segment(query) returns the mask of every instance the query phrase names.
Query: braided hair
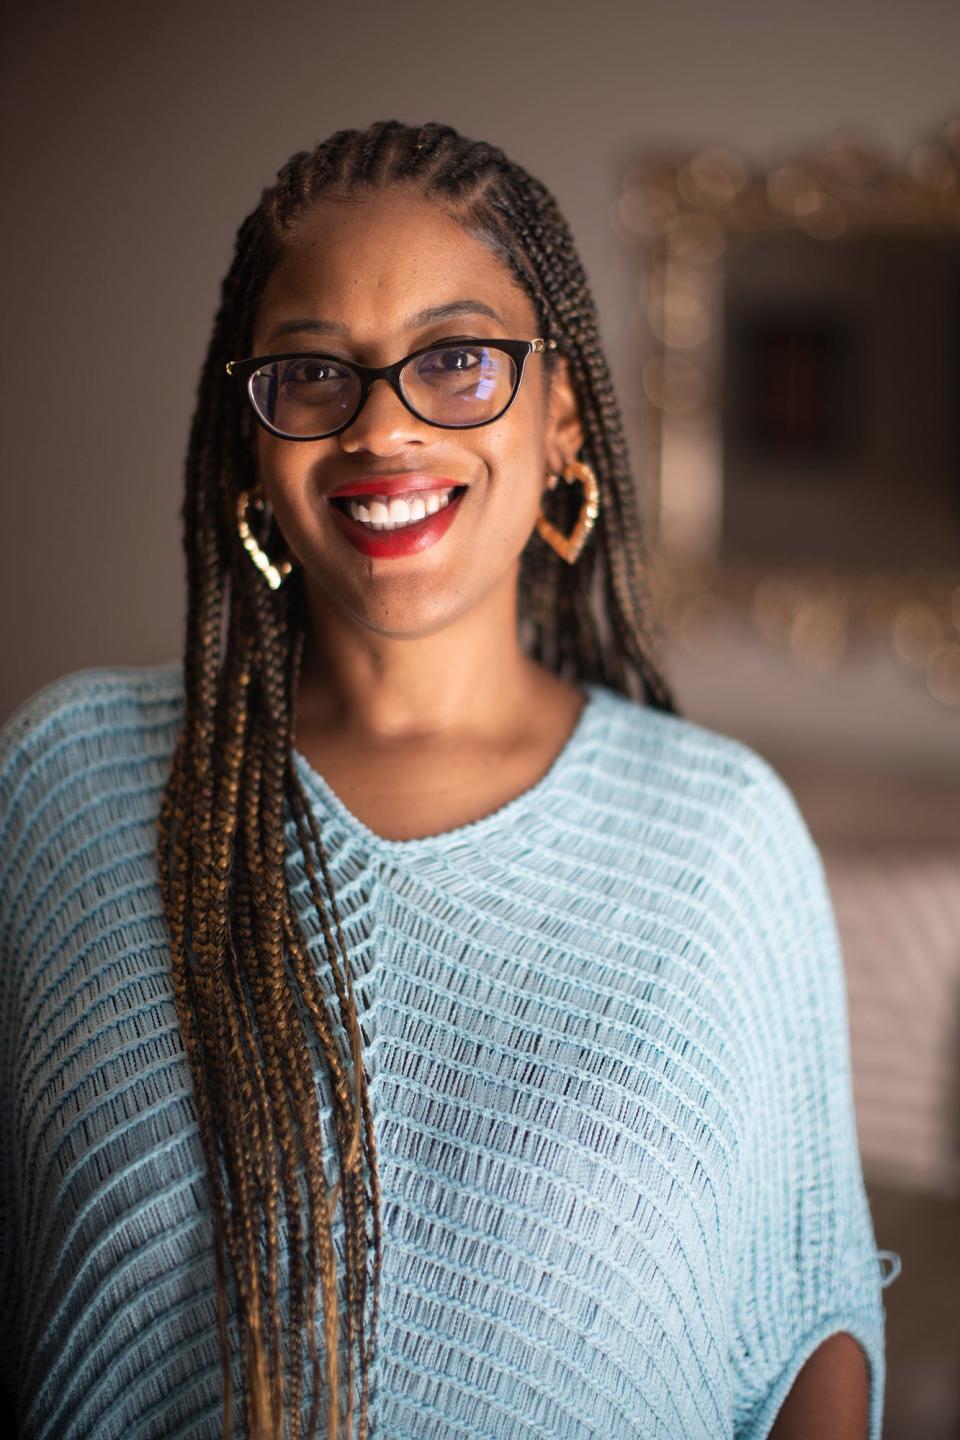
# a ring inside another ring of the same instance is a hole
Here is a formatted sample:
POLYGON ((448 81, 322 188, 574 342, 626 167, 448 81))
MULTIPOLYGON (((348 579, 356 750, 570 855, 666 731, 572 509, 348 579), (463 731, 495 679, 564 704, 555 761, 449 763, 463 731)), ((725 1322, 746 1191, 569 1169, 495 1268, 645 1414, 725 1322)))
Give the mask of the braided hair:
MULTIPOLYGON (((258 482, 249 407, 225 372, 226 361, 249 353, 257 307, 271 273, 310 207, 319 197, 348 198, 400 184, 414 187, 499 256, 532 300, 545 336, 554 336, 566 355, 584 429, 583 457, 596 472, 602 504, 592 542, 572 567, 535 536, 520 557, 520 630, 527 653, 562 676, 599 681, 667 712, 677 709, 656 657, 660 642, 645 584, 645 558, 621 418, 599 337, 596 309, 567 224, 547 188, 490 144, 469 140, 447 125, 381 121, 363 130, 339 130, 314 149, 293 155, 240 227, 200 379, 188 447, 182 515, 188 586, 183 719, 158 820, 158 867, 169 934, 175 1000, 192 1081, 210 1188, 226 1436, 232 1433, 234 1404, 226 1286, 233 1280, 245 1436, 271 1440, 302 1434, 304 1347, 309 1367, 309 1436, 315 1436, 322 1403, 327 1440, 367 1436, 382 1253, 377 1157, 360 1030, 341 922, 318 826, 293 760, 294 708, 306 626, 305 593, 297 570, 278 591, 269 590, 241 546, 235 522, 238 495, 258 482), (291 898, 285 867, 287 821, 299 844, 328 959, 332 992, 320 982, 291 898), (339 1178, 328 1187, 317 1093, 317 1046, 329 1095, 339 1178), (333 1216, 342 1205, 344 1270, 338 1277, 333 1216), (322 1355, 315 1332, 319 1289, 323 1320, 322 1355)), ((566 486, 554 495, 558 524, 569 530, 578 505, 566 486)))

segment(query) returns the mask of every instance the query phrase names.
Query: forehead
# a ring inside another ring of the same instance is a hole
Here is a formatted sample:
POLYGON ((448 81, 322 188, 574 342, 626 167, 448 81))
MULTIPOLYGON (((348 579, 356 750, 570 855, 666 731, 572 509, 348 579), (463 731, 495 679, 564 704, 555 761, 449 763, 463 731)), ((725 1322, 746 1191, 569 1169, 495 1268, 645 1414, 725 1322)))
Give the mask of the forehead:
MULTIPOLYGON (((422 309, 470 298, 485 302, 503 318, 503 329, 490 319, 483 321, 484 330, 526 337, 533 334, 535 312, 531 301, 501 259, 438 206, 419 195, 397 188, 350 201, 319 200, 306 214, 269 279, 258 310, 256 330, 261 339, 276 325, 297 317, 322 318, 345 326, 348 336, 357 343, 407 335, 405 322, 422 309)), ((453 332, 478 328, 467 314, 452 323, 453 332)))

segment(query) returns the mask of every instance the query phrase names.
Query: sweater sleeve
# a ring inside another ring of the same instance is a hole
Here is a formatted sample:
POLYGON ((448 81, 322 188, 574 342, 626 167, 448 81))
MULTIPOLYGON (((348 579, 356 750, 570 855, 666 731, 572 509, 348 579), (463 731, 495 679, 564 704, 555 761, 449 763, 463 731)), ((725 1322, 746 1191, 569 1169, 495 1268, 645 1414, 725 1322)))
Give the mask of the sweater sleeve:
POLYGON ((21 937, 53 861, 62 822, 55 792, 71 778, 71 757, 67 741, 71 705, 108 671, 74 671, 51 681, 24 699, 0 727, 0 1312, 6 1322, 0 1326, 0 1386, 15 1394, 20 1348, 22 1198, 16 1186, 21 1172, 19 1141, 24 1129, 23 1099, 17 1079, 17 1055, 23 1041, 21 1029, 21 995, 32 960, 21 937))
POLYGON ((13 1076, 18 1035, 20 957, 15 933, 19 917, 28 909, 31 896, 31 817, 40 806, 39 773, 42 768, 42 735, 50 716, 55 712, 62 681, 55 681, 23 700, 0 728, 0 1310, 6 1322, 0 1326, 0 1383, 12 1396, 16 1389, 20 1296, 17 1261, 19 1250, 19 1218, 15 1183, 19 1169, 15 1139, 18 1118, 13 1076))
POLYGON ((822 859, 788 787, 766 761, 752 753, 743 827, 753 901, 750 926, 757 961, 744 967, 745 1060, 751 1101, 740 1182, 732 1306, 736 1440, 758 1440, 767 1435, 801 1368, 826 1337, 845 1330, 860 1343, 869 1365, 869 1440, 880 1440, 884 1381, 884 1334, 882 1256, 877 1250, 863 1179, 853 1109, 846 999, 842 955, 822 859))

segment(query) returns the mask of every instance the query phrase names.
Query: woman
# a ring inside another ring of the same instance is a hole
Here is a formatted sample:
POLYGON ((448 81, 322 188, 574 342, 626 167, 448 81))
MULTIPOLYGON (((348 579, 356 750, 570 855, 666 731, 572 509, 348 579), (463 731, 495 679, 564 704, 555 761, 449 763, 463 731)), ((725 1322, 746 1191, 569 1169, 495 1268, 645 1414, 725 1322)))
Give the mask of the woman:
POLYGON ((819 855, 782 780, 747 746, 681 718, 657 662, 628 457, 589 290, 566 225, 546 189, 498 151, 443 126, 383 122, 293 156, 241 227, 204 367, 190 440, 184 513, 190 607, 184 665, 75 672, 32 697, 6 726, 2 743, 4 996, 3 1210, 8 1379, 28 1436, 186 1436, 557 1437, 880 1436, 883 1366, 880 1276, 852 1121, 841 962, 819 855))

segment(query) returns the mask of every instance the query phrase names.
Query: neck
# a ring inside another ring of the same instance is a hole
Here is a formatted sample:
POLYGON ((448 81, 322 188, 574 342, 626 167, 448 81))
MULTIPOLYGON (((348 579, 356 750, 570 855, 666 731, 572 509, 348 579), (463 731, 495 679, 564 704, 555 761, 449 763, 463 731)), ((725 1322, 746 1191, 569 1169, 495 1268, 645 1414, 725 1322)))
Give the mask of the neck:
POLYGON ((542 682, 542 670, 521 651, 517 637, 516 574, 467 611, 433 632, 383 633, 333 607, 322 593, 308 591, 308 627, 297 707, 299 726, 314 733, 348 733, 361 746, 375 748, 454 739, 458 736, 490 736, 514 729, 542 682))

